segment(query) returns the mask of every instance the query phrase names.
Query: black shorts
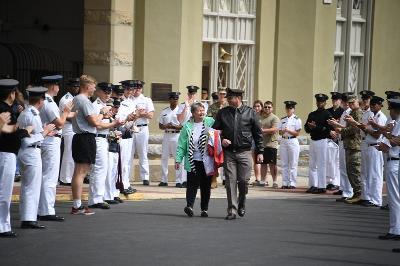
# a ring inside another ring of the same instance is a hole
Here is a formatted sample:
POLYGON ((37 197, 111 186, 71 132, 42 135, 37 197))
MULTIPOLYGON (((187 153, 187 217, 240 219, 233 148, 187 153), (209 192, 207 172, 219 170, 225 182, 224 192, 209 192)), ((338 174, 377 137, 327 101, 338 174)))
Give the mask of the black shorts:
POLYGON ((84 163, 93 164, 95 163, 96 155, 96 145, 95 134, 89 133, 78 133, 80 134, 76 134, 73 136, 72 145, 72 156, 75 163, 84 163))
POLYGON ((263 155, 264 159, 262 163, 263 164, 272 164, 276 165, 277 161, 277 150, 276 148, 266 147, 264 149, 263 155))

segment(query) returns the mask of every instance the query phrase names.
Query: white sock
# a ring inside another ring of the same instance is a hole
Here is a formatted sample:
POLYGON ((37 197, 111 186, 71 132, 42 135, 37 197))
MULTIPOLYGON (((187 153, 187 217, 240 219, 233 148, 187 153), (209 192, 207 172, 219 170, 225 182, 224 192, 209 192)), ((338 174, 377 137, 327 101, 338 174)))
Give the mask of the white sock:
POLYGON ((81 200, 79 199, 74 199, 73 202, 73 207, 77 209, 78 208, 81 206, 81 200))

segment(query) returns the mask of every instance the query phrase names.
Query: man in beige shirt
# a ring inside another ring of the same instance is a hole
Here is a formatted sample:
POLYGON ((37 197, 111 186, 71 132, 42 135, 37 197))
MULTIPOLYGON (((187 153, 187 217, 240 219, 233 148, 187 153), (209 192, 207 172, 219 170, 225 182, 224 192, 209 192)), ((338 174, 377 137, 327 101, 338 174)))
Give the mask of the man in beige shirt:
POLYGON ((270 101, 266 101, 263 107, 264 111, 264 115, 261 119, 261 125, 263 136, 264 158, 263 162, 261 164, 261 177, 260 186, 268 185, 267 178, 268 164, 273 181, 273 188, 278 188, 277 179, 277 159, 278 137, 278 129, 279 119, 273 112, 273 103, 270 101))

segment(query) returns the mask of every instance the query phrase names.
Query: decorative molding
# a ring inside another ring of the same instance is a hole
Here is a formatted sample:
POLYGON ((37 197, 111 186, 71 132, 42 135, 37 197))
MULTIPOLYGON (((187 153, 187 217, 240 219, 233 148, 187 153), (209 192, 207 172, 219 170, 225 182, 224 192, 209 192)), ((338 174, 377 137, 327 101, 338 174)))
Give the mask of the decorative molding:
POLYGON ((86 11, 85 9, 84 20, 84 24, 101 25, 121 25, 132 26, 133 24, 133 16, 128 13, 130 12, 124 11, 99 10, 87 9, 86 11))
POLYGON ((102 65, 123 66, 132 66, 133 64, 133 58, 132 54, 125 53, 121 53, 106 51, 91 51, 85 50, 84 53, 84 64, 91 65, 102 65))

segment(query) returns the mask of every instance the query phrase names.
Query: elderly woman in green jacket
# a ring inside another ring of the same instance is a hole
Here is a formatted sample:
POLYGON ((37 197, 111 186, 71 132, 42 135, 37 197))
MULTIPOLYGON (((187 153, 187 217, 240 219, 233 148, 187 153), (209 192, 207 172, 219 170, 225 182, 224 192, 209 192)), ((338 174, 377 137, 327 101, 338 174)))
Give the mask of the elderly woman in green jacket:
POLYGON ((184 159, 184 168, 187 172, 187 180, 186 197, 187 205, 184 209, 184 211, 189 217, 193 217, 193 208, 198 188, 200 185, 201 199, 201 217, 208 217, 208 204, 210 199, 211 183, 212 174, 207 176, 204 163, 206 161, 208 137, 208 131, 212 126, 215 120, 211 117, 206 117, 205 109, 203 104, 199 102, 195 102, 191 107, 192 118, 188 122, 184 124, 179 137, 176 155, 176 163, 175 168, 179 169, 184 159))

